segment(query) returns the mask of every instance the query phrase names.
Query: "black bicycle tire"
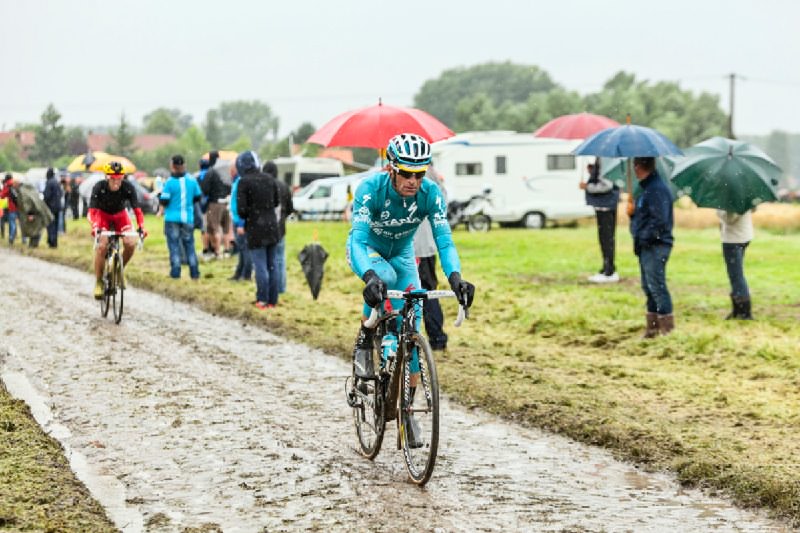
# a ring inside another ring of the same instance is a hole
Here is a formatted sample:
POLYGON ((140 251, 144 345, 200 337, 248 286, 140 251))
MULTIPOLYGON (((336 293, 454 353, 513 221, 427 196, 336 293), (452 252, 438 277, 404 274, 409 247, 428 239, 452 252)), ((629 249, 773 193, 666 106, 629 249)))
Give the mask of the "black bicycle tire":
POLYGON ((484 214, 476 214, 471 217, 468 221, 468 230, 471 232, 488 232, 491 227, 491 221, 490 217, 484 214))
POLYGON ((114 258, 114 290, 112 295, 113 301, 112 300, 113 305, 114 319, 116 324, 120 323, 122 318, 124 302, 124 288, 121 281, 123 279, 122 274, 122 269, 123 269, 121 257, 117 254, 114 258))
MULTIPOLYGON (((372 393, 372 400, 375 407, 372 411, 372 423, 375 430, 375 439, 371 444, 364 441, 366 440, 362 430, 363 421, 361 419, 361 412, 366 407, 360 406, 353 408, 353 422, 356 427, 356 436, 358 439, 358 445, 361 455, 371 460, 378 456, 381 450, 383 443, 383 437, 386 432, 386 417, 384 414, 384 389, 381 382, 377 380, 373 382, 372 393)), ((380 353, 380 343, 379 339, 383 336, 376 332, 373 350, 373 363, 375 353, 380 353)), ((353 368, 353 383, 356 384, 355 368, 353 368)), ((378 328, 379 332, 383 328, 378 328)))
MULTIPOLYGON (((412 337, 414 344, 418 347, 421 369, 427 367, 430 392, 431 424, 431 431, 430 440, 427 446, 428 453, 424 468, 418 469, 411 458, 418 453, 410 447, 407 435, 407 428, 402 421, 403 417, 398 414, 398 423, 402 445, 403 457, 406 464, 409 477, 413 483, 419 486, 424 486, 430 479, 434 469, 438 451, 439 429, 439 388, 438 377, 432 351, 426 337, 416 332, 412 337)), ((410 380, 406 376, 410 367, 409 361, 405 361, 401 370, 401 384, 402 390, 398 401, 403 404, 408 397, 410 380)), ((422 376, 418 388, 424 384, 422 376)), ((416 394, 424 393, 424 389, 416 394)))
POLYGON ((101 314, 102 317, 107 318, 110 307, 111 290, 112 285, 111 274, 108 268, 108 262, 106 259, 103 266, 104 270, 102 276, 103 290, 103 294, 100 300, 101 314))

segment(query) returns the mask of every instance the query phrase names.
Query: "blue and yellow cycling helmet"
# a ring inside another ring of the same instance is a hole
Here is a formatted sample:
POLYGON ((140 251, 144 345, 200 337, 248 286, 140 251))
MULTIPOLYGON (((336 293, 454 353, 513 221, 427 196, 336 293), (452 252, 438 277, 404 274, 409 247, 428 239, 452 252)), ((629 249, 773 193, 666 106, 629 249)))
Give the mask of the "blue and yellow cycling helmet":
POLYGON ((389 141, 385 155, 394 169, 417 173, 426 171, 431 161, 431 148, 429 143, 426 139, 419 135, 407 133, 403 133, 395 136, 389 141))

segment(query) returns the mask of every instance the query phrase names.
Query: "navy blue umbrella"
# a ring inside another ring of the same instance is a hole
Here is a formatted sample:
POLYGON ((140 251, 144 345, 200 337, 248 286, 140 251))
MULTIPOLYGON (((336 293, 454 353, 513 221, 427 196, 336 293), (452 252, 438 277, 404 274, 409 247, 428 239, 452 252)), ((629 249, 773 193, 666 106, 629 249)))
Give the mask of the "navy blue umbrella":
POLYGON ((659 132, 651 128, 629 124, 606 129, 594 134, 572 151, 574 155, 591 155, 605 157, 657 157, 667 155, 683 155, 680 149, 673 144, 669 139, 659 132))

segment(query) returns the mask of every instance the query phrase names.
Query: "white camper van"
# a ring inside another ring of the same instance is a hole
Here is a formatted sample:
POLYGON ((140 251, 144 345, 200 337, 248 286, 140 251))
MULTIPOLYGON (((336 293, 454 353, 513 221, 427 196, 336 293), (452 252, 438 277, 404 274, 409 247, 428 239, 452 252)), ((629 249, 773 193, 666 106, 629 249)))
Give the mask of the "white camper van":
POLYGON ((282 157, 274 160, 278 170, 278 178, 283 180, 289 186, 292 191, 297 191, 317 179, 344 175, 344 169, 343 164, 340 160, 329 158, 308 157, 298 156, 282 157))
POLYGON ((501 225, 520 225, 531 228, 543 228, 548 221, 565 221, 594 215, 594 210, 586 205, 584 193, 579 187, 581 179, 587 179, 586 166, 594 158, 574 156, 570 153, 582 141, 538 138, 529 133, 519 133, 503 131, 466 133, 432 144, 433 166, 443 178, 449 201, 464 201, 488 188, 492 204, 484 212, 501 225))
POLYGON ((336 220, 341 219, 348 204, 348 186, 353 194, 361 181, 379 170, 375 169, 366 172, 339 177, 317 179, 293 195, 293 205, 297 218, 301 220, 336 220))

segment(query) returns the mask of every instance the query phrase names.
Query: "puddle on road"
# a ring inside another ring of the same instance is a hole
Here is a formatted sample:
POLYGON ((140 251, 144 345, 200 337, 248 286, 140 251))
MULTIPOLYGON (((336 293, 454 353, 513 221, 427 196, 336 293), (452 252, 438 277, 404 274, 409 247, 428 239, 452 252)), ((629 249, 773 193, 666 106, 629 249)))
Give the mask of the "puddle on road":
POLYGON ((3 323, 0 350, 8 349, 2 376, 12 383, 30 383, 26 401, 53 406, 45 427, 63 426, 62 443, 86 459, 86 472, 113 478, 122 492, 88 486, 106 508, 121 500, 139 517, 142 530, 178 532, 188 527, 221 527, 226 533, 286 530, 591 531, 789 531, 782 525, 696 491, 681 489, 671 476, 645 473, 615 460, 609 453, 548 434, 511 425, 496 418, 443 401, 441 451, 433 479, 424 490, 408 484, 401 454, 395 448, 395 428, 389 428, 380 456, 373 463, 357 455, 355 435, 344 400, 344 380, 350 369, 344 361, 298 344, 288 343, 262 330, 219 318, 139 290, 127 291, 125 317, 119 326, 99 317, 98 305, 90 298, 91 278, 83 273, 0 251, 1 300, 16 311, 16 327, 3 323))

